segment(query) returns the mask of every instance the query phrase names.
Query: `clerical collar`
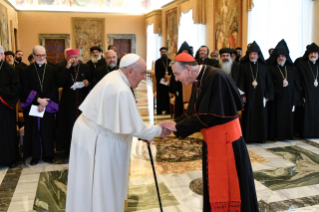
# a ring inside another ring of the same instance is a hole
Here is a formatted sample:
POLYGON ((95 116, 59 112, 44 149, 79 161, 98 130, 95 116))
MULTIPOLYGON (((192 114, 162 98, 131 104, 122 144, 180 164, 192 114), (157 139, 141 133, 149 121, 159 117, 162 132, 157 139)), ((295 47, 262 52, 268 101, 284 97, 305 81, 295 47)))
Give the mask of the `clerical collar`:
POLYGON ((119 71, 126 84, 130 87, 131 87, 131 85, 129 81, 123 72, 119 69, 119 71))
POLYGON ((251 64, 256 65, 258 61, 258 60, 255 62, 250 61, 250 63, 253 63, 251 64))

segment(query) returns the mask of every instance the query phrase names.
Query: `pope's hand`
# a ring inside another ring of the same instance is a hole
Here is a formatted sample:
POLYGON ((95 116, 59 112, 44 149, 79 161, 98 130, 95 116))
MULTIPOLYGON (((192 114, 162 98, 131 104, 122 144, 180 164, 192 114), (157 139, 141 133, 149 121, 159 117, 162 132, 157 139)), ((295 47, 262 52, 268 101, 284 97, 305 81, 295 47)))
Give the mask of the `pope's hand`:
POLYGON ((159 126, 160 126, 167 129, 171 131, 175 131, 173 132, 177 131, 176 128, 176 123, 173 121, 167 120, 169 121, 164 121, 160 123, 159 122, 159 126))
POLYGON ((162 127, 162 130, 161 137, 167 137, 171 132, 169 129, 162 127))

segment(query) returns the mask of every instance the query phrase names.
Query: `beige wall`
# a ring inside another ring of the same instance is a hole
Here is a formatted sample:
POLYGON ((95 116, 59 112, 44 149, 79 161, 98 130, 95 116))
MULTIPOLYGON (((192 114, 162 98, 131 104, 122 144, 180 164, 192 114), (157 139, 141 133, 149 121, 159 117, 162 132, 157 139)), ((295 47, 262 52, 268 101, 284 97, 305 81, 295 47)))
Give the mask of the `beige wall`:
POLYGON ((312 38, 313 42, 315 42, 318 46, 319 44, 319 1, 314 1, 314 9, 313 7, 314 11, 313 10, 314 18, 314 25, 312 38))
MULTIPOLYGON (((22 49, 26 55, 30 54, 34 46, 39 45, 38 34, 70 34, 71 41, 70 39, 71 48, 73 42, 72 38, 71 17, 77 17, 105 18, 105 49, 108 45, 107 38, 108 34, 136 34, 136 53, 146 59, 146 43, 145 20, 144 15, 103 14, 83 13, 75 13, 41 12, 18 12, 19 26, 19 33, 20 49, 22 49)), ((27 57, 24 57, 24 61, 28 64, 27 57)))
POLYGON ((14 42, 14 34, 13 30, 14 28, 18 29, 18 25, 17 12, 7 3, 3 0, 0 0, 0 2, 3 6, 7 8, 8 21, 9 37, 9 44, 10 48, 9 49, 5 49, 5 51, 8 50, 17 50, 13 48, 14 42), (12 42, 13 40, 13 44, 12 46, 12 42), (12 27, 11 25, 12 22, 12 27), (12 32, 11 30, 12 28, 12 32))

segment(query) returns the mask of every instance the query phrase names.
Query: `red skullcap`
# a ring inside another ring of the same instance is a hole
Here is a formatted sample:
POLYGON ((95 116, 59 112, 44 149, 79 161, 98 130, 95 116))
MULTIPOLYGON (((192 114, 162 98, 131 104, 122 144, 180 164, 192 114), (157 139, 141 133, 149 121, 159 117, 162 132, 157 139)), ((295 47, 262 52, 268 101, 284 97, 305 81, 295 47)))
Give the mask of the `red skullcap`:
POLYGON ((70 49, 66 51, 67 55, 68 56, 75 55, 79 55, 79 49, 70 49))
POLYGON ((194 62, 195 60, 190 54, 186 53, 181 53, 177 55, 174 59, 175 61, 182 62, 194 62))

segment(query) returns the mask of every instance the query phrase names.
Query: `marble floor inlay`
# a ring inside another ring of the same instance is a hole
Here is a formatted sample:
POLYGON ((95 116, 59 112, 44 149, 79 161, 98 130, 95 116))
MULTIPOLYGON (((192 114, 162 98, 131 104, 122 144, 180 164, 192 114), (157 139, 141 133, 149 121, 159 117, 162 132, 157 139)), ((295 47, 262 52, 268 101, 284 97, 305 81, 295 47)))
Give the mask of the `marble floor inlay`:
POLYGON ((55 211, 59 212, 61 211, 65 211, 67 180, 68 173, 69 172, 66 170, 61 171, 41 172, 40 176, 36 195, 33 209, 37 211, 55 211))
MULTIPOLYGON (((130 186, 128 189, 128 206, 125 212, 130 212, 135 211, 146 210, 150 209, 159 208, 159 206, 157 194, 155 185, 154 183, 152 184, 146 184, 142 185, 130 186)), ((163 208, 164 207, 179 205, 178 201, 175 198, 163 182, 162 182, 158 184, 160 192, 162 204, 163 208)))
POLYGON ((287 146, 289 147, 275 148, 271 148, 267 150, 295 164, 295 166, 291 167, 279 168, 260 171, 254 173, 254 178, 264 185, 272 190, 276 190, 283 189, 299 187, 309 185, 319 184, 319 155, 307 150, 297 146, 287 146))

